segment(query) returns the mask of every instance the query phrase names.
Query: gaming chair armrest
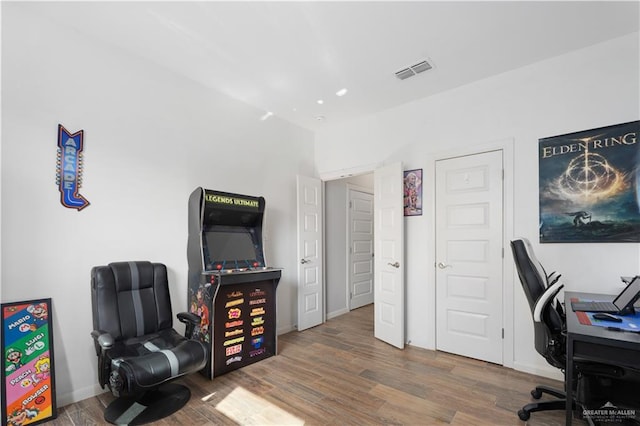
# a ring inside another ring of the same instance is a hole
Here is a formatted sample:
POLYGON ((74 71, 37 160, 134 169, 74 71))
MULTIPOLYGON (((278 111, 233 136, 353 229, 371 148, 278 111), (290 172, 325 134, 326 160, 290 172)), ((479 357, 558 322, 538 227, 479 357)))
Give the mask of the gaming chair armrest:
POLYGON ((178 320, 186 325, 185 333, 185 337, 191 339, 193 334, 194 328, 201 323, 201 318, 197 315, 193 313, 181 312, 177 314, 178 320))
POLYGON ((556 282, 555 284, 550 287, 549 286, 536 302, 533 313, 533 318, 534 322, 542 322, 542 312, 546 305, 552 301, 560 290, 564 287, 564 284, 560 282, 556 282))
POLYGON ((100 330, 92 330, 91 335, 94 340, 99 346, 103 352, 107 351, 112 347, 115 341, 113 337, 107 332, 100 330))
POLYGON ((92 330, 91 335, 94 340, 94 344, 97 356, 98 356, 98 368, 99 384, 103 389, 108 380, 110 369, 110 362, 109 357, 105 355, 113 346, 115 342, 114 338, 107 332, 100 330, 92 330))

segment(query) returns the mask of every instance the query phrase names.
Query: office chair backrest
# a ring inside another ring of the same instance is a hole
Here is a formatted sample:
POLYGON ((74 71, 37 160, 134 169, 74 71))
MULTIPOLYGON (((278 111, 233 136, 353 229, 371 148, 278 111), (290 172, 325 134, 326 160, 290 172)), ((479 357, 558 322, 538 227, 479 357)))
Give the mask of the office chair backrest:
POLYGON ((527 239, 522 238, 511 241, 511 246, 517 271, 531 310, 533 311, 535 304, 547 287, 546 272, 535 256, 532 246, 527 239))
POLYGON ((117 262, 104 266, 98 266, 91 269, 92 293, 93 325, 95 330, 101 330, 110 333, 115 340, 137 337, 172 327, 172 314, 166 268, 164 264, 145 262, 117 262))
POLYGON ((553 305, 557 291, 561 288, 561 284, 554 288, 547 288, 547 279, 544 270, 533 254, 532 246, 525 238, 512 241, 511 246, 517 271, 525 294, 530 306, 532 316, 534 320, 535 347, 537 352, 544 356, 550 364, 560 368, 564 361, 565 352, 564 347, 564 338, 562 334, 564 326, 564 321, 561 315, 553 305), (545 293, 551 296, 542 307, 537 303, 545 293), (537 307, 538 313, 538 318, 533 317, 537 307))
MULTIPOLYGON (((547 289, 548 283, 546 273, 544 269, 534 254, 532 244, 525 238, 521 238, 516 240, 511 241, 511 248, 521 284, 530 307, 532 316, 538 300, 547 289)), ((549 333, 554 336, 562 331, 564 324, 561 313, 556 309, 552 299, 548 305, 550 307, 542 313, 542 321, 548 328, 549 333)))

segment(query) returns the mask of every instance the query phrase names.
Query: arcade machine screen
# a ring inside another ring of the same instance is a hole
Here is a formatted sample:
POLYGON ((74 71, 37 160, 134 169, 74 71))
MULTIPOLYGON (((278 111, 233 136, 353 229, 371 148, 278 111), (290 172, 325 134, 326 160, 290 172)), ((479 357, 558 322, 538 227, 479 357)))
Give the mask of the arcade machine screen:
POLYGON ((262 267, 264 266, 264 259, 255 257, 260 255, 258 245, 255 240, 255 236, 250 230, 244 229, 226 229, 219 227, 205 230, 204 235, 204 242, 205 264, 207 269, 212 270, 222 270, 233 269, 238 270, 262 267))

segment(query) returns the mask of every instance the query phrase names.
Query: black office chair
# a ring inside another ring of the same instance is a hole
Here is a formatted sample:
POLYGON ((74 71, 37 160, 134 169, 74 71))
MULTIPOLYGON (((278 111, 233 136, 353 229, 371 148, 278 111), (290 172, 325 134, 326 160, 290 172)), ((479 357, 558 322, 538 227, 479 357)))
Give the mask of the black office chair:
MULTIPOLYGON (((554 305, 556 296, 563 286, 557 274, 551 274, 551 283, 541 264, 537 261, 531 245, 527 239, 518 239, 511 242, 511 246, 517 271, 533 317, 534 325, 535 350, 546 359, 549 364, 564 371, 566 364, 566 343, 563 335, 564 321, 562 316, 563 310, 554 305)), ((565 410, 566 395, 564 391, 544 386, 538 386, 530 392, 534 399, 538 399, 545 393, 554 396, 559 399, 547 401, 540 401, 528 404, 518 411, 518 415, 521 420, 528 420, 531 412, 551 410, 565 410)))
MULTIPOLYGON (((98 374, 101 387, 107 386, 116 398, 106 409, 104 415, 105 420, 114 424, 143 424, 163 418, 182 408, 190 399, 190 390, 184 386, 167 382, 204 368, 207 357, 207 348, 201 342, 181 336, 174 330, 166 267, 162 264, 146 262, 118 262, 92 268, 91 275, 93 326, 92 335, 98 359, 98 374)), ((186 324, 186 334, 189 338, 194 328, 201 321, 196 314, 178 313, 178 319, 186 324)))
MULTIPOLYGON (((519 278, 531 309, 534 325, 535 350, 546 359, 548 363, 564 372, 566 365, 565 312, 562 306, 555 298, 564 285, 558 281, 559 275, 555 273, 547 275, 543 267, 536 258, 531 245, 527 239, 522 238, 510 242, 519 278)), ((574 411, 577 406, 597 408, 608 402, 636 408, 638 399, 637 392, 628 390, 639 384, 637 372, 620 366, 599 363, 584 359, 574 359, 574 366, 576 370, 575 379, 571 385, 576 397, 572 403, 574 411)), ((565 391, 543 386, 538 386, 530 392, 534 399, 539 399, 545 392, 559 399, 547 401, 540 401, 527 404, 517 414, 521 420, 528 420, 531 412, 553 410, 564 410, 566 406, 566 395, 565 391)), ((577 413, 580 417, 580 409, 577 413)))

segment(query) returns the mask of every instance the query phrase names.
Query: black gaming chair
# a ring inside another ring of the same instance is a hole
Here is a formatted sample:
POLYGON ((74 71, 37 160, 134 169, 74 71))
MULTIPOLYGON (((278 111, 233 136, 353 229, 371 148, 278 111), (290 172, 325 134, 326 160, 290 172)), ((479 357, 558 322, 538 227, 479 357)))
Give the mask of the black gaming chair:
MULTIPOLYGON (((566 364, 566 343, 563 335, 564 321, 561 315, 564 311, 554 305, 556 296, 564 285, 558 281, 559 275, 553 274, 550 283, 542 265, 537 260, 533 252, 531 244, 525 239, 518 239, 511 242, 511 246, 517 271, 533 317, 534 327, 535 348, 537 352, 545 358, 549 364, 564 371, 566 364)), ((531 412, 547 410, 565 410, 566 395, 564 391, 544 386, 538 386, 530 393, 535 399, 539 399, 545 393, 555 396, 555 400, 531 403, 524 406, 518 413, 520 420, 528 420, 531 412)))
MULTIPOLYGON (((166 383, 172 380, 203 368, 207 358, 207 348, 201 342, 183 337, 173 329, 172 313, 166 269, 164 264, 145 262, 120 262, 92 268, 91 273, 93 328, 92 335, 98 359, 98 374, 101 387, 108 386, 116 399, 105 409, 104 420, 114 424, 142 424, 160 419, 182 408, 190 398, 190 390, 185 386, 166 383)), ((178 313, 178 319, 186 324, 186 333, 189 338, 194 326, 200 322, 198 315, 187 313, 178 313)))

